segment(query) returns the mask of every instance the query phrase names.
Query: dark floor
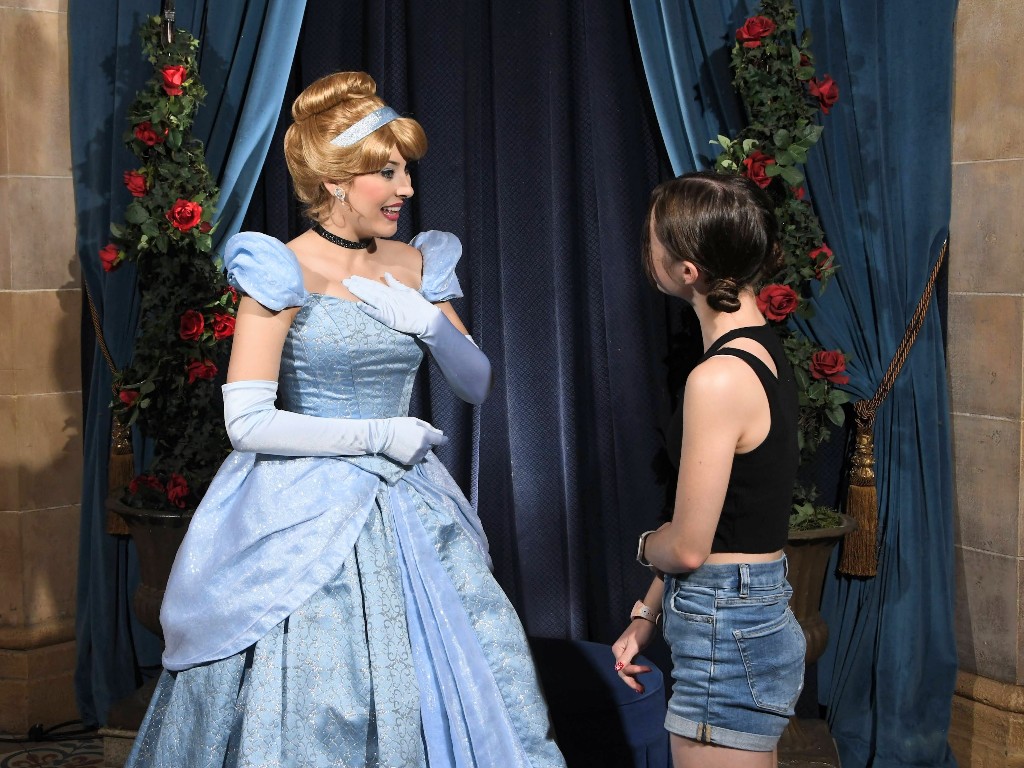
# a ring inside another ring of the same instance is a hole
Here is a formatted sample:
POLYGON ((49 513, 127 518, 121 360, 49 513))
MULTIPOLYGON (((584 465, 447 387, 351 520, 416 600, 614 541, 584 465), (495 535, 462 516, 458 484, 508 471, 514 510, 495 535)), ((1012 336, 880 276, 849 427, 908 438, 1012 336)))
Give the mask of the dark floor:
MULTIPOLYGON (((104 744, 101 738, 95 738, 54 742, 20 742, 0 741, 0 768, 104 768, 104 744)), ((779 768, 839 768, 839 763, 823 724, 814 723, 807 727, 803 745, 780 745, 779 768)))
POLYGON ((97 736, 93 738, 55 741, 11 741, 12 737, 0 736, 0 768, 101 768, 103 764, 103 740, 97 736))

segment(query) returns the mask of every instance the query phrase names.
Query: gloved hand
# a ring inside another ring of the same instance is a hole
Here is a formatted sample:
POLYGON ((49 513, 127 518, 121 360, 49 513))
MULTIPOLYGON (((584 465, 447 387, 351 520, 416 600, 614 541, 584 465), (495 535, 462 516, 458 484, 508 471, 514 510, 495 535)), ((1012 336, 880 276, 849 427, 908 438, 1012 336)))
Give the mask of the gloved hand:
POLYGON ((465 401, 474 404, 482 403, 491 389, 491 370, 489 360, 470 338, 462 334, 440 310, 417 292, 386 273, 387 285, 359 276, 353 276, 342 281, 348 290, 362 300, 356 305, 368 315, 397 331, 414 335, 426 344, 455 394, 465 401))
POLYGON ((278 410, 275 406, 278 383, 273 381, 250 380, 229 383, 222 387, 227 432, 233 447, 240 451, 286 456, 347 456, 383 454, 405 465, 417 464, 435 446, 444 444, 447 440, 443 433, 424 421, 411 417, 398 417, 381 419, 344 419, 321 417, 278 410))
POLYGON ((343 285, 362 301, 357 305, 365 313, 392 329, 419 337, 426 333, 431 323, 436 321, 441 311, 418 292, 400 282, 389 273, 385 273, 386 285, 360 276, 352 276, 342 281, 343 285))
POLYGON ((366 420, 369 424, 373 453, 383 454, 405 465, 418 464, 435 446, 447 444, 447 436, 427 422, 413 417, 394 417, 385 419, 374 419, 366 420))

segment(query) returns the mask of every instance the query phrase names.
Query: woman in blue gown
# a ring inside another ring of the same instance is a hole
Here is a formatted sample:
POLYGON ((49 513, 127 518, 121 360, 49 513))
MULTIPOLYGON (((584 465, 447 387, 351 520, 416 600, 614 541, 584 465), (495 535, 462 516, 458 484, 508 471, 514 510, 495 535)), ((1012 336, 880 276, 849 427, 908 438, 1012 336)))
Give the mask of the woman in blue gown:
POLYGON ((421 126, 384 105, 365 73, 336 73, 311 84, 295 102, 284 148, 297 195, 315 226, 286 245, 265 235, 243 232, 229 240, 224 257, 230 283, 242 294, 224 396, 226 425, 234 447, 197 511, 174 564, 161 611, 165 669, 127 762, 132 766, 387 766, 391 768, 565 766, 554 740, 523 630, 509 601, 493 578, 480 520, 431 449, 445 440, 440 430, 407 415, 415 373, 427 349, 460 398, 479 404, 490 389, 490 366, 448 302, 462 294, 454 271, 462 249, 454 235, 427 231, 408 245, 392 240, 403 203, 414 193, 407 166, 427 149, 421 126))

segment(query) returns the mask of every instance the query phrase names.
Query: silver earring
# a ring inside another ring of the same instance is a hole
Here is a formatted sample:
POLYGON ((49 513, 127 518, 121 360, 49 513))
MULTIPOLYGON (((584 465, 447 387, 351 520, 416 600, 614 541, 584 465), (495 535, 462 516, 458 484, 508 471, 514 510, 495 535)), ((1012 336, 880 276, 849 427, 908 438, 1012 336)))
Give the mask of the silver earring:
POLYGON ((346 196, 344 191, 340 187, 336 187, 334 191, 334 195, 340 202, 344 202, 346 196))

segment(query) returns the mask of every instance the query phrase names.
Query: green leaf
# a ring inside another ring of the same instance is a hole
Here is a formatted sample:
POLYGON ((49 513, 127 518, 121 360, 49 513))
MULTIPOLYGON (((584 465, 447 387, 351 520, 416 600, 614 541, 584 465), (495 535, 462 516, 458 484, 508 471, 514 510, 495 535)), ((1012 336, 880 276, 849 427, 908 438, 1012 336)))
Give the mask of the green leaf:
POLYGON ((125 220, 132 224, 140 224, 149 219, 149 214, 141 203, 136 200, 129 204, 125 212, 125 220))
POLYGON ((851 395, 846 391, 837 389, 833 389, 831 396, 832 402, 837 405, 843 405, 851 401, 851 395))
POLYGON ((798 186, 803 183, 804 179, 803 173, 793 166, 784 166, 780 168, 780 172, 784 180, 791 186, 798 186))
POLYGON ((782 150, 776 153, 775 158, 777 163, 784 166, 792 166, 796 161, 795 155, 787 150, 782 150))

